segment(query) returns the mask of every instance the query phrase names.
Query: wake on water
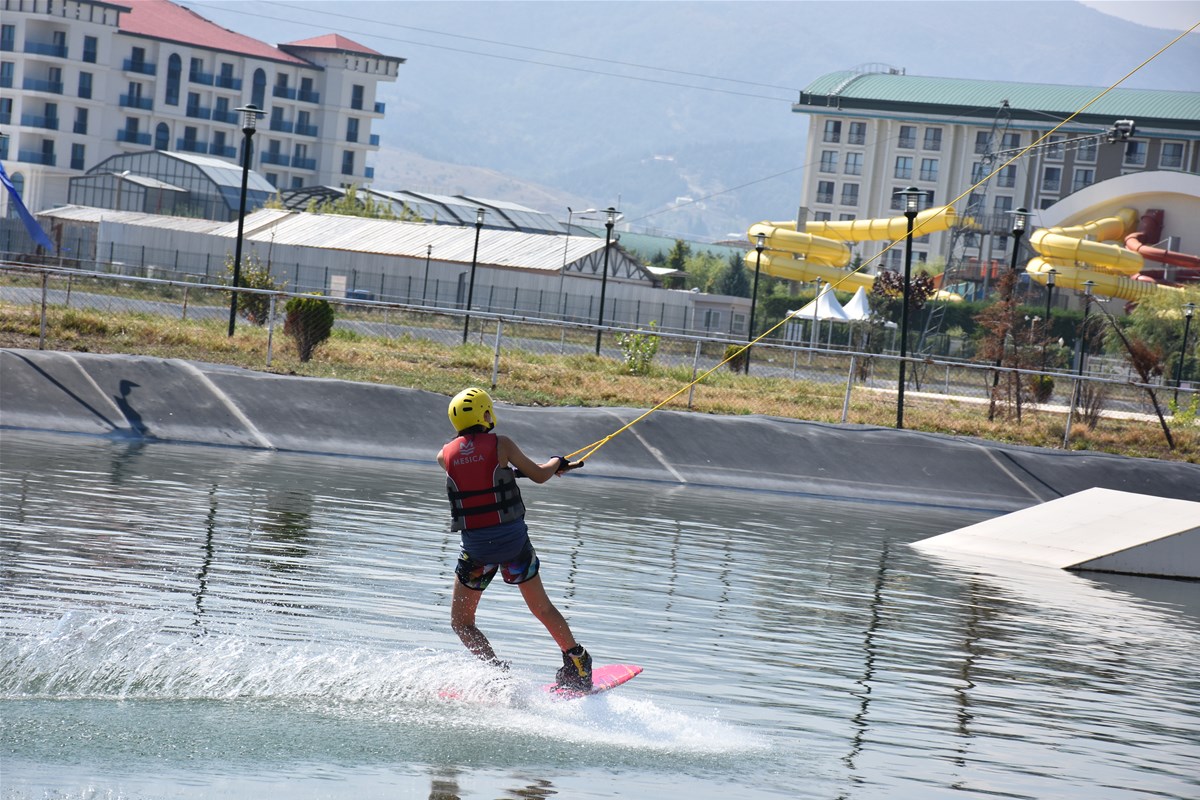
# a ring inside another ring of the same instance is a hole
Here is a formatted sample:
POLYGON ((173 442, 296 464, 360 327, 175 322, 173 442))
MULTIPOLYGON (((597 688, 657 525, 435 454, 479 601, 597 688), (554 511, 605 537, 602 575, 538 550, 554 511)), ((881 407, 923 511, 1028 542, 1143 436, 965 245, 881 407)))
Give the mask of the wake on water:
POLYGON ((711 717, 702 717, 665 708, 632 685, 570 702, 555 698, 538 688, 544 680, 518 671, 505 675, 483 667, 469 654, 422 648, 399 652, 381 643, 339 643, 262 640, 229 633, 198 633, 176 620, 73 610, 57 620, 29 620, 21 630, 8 630, 0 642, 0 700, 212 701, 261 706, 373 724, 406 724, 454 729, 466 734, 488 734, 610 748, 702 755, 723 755, 767 748, 759 736, 711 717))

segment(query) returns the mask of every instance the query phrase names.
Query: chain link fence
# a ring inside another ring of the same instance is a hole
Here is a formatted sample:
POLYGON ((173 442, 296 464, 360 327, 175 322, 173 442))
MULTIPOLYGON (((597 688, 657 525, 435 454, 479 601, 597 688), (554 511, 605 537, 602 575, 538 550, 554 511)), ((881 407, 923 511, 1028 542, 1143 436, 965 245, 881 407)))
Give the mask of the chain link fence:
MULTIPOLYGON (((1074 428, 1130 423, 1160 429, 1159 413, 1170 417, 1169 404, 1182 410, 1175 421, 1193 422, 1200 399, 1192 385, 1144 384, 1132 379, 1123 361, 1098 356, 1085 361, 1085 371, 999 369, 993 364, 954 358, 909 358, 901 407, 898 357, 891 352, 862 352, 840 345, 763 340, 744 351, 745 341, 729 337, 684 335, 653 329, 633 329, 401 303, 317 296, 298 292, 239 289, 237 314, 231 317, 231 288, 220 284, 42 267, 0 265, 0 331, 37 338, 38 348, 72 350, 85 341, 88 349, 221 361, 251 368, 312 374, 303 367, 318 352, 320 362, 361 368, 369 344, 395 351, 443 348, 423 361, 435 369, 457 361, 460 345, 471 344, 472 356, 461 364, 477 375, 488 368, 492 386, 512 384, 548 367, 545 359, 601 358, 614 364, 609 376, 654 382, 644 389, 660 399, 673 395, 667 406, 717 413, 755 413, 839 422, 896 426, 902 408, 911 427, 957 433, 955 420, 987 416, 1053 426, 1065 446, 1074 428), (650 356, 638 370, 639 349, 650 356), (327 339, 342 346, 321 347, 327 339)), ((598 370, 594 361, 575 368, 598 370)))

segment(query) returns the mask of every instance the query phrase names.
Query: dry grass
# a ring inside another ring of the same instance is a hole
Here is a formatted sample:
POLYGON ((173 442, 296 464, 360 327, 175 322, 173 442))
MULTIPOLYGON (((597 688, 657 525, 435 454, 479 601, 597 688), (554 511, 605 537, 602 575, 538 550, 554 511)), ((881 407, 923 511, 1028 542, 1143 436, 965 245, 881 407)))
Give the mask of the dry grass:
MULTIPOLYGON (((449 395, 468 385, 490 385, 493 354, 490 345, 452 346, 406 337, 387 340, 359 337, 336 329, 333 337, 317 349, 311 362, 300 363, 291 340, 280 335, 275 336, 271 372, 418 388, 449 395)), ((589 355, 542 355, 508 349, 503 352, 495 396, 507 402, 535 406, 617 406, 649 409, 679 392, 665 407, 679 410, 688 408, 690 368, 657 366, 646 376, 629 375, 618 361, 589 355)), ((226 336, 226 325, 216 322, 181 324, 146 315, 60 310, 50 312, 46 347, 60 350, 133 354, 227 364, 263 371, 267 352, 266 331, 243 323, 232 338, 226 336)), ((692 411, 711 414, 763 414, 826 422, 841 421, 844 385, 747 376, 720 369, 694 387, 692 411)), ((988 422, 985 405, 906 395, 905 424, 909 429, 1025 445, 1060 448, 1065 420, 1062 414, 1027 409, 1020 422, 1000 416, 988 422)), ((1094 431, 1079 423, 1072 428, 1071 449, 1200 463, 1200 427, 1190 423, 1172 426, 1177 448, 1170 450, 1157 422, 1104 418, 1094 431)), ((38 348, 39 309, 0 304, 0 347, 38 348)), ((855 388, 848 415, 849 422, 887 427, 895 425, 895 393, 855 388)))

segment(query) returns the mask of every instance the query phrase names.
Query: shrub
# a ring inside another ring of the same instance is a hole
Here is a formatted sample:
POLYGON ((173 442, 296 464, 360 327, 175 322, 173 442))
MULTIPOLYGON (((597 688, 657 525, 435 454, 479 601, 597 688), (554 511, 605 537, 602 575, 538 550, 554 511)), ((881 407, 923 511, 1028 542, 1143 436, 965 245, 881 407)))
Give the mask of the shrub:
POLYGON ((1049 400, 1053 393, 1055 383, 1052 377, 1044 375, 1035 375, 1029 376, 1028 385, 1029 397, 1036 403, 1043 404, 1049 400))
MULTIPOLYGON (((256 254, 250 254, 243 257, 243 263, 239 275, 239 287, 279 291, 284 289, 286 284, 278 284, 273 280, 269 268, 264 266, 256 254)), ((238 293, 238 308, 242 316, 254 325, 263 326, 268 320, 270 309, 270 295, 255 293, 238 293)), ((226 271, 232 286, 234 261, 233 255, 226 255, 226 271)))
POLYGON ((748 352, 743 345, 731 344, 726 347, 724 354, 725 363, 728 368, 735 373, 744 371, 748 352))
POLYGON ((295 340, 301 362, 309 361, 315 348, 330 337, 334 322, 334 312, 332 306, 318 294, 291 298, 286 305, 286 317, 284 331, 295 340))
POLYGON ((617 342, 622 351, 624 362, 630 373, 637 375, 644 375, 649 373, 652 361, 658 351, 659 343, 659 337, 653 333, 656 327, 656 321, 651 321, 649 325, 650 333, 639 331, 632 333, 623 333, 617 337, 617 342))

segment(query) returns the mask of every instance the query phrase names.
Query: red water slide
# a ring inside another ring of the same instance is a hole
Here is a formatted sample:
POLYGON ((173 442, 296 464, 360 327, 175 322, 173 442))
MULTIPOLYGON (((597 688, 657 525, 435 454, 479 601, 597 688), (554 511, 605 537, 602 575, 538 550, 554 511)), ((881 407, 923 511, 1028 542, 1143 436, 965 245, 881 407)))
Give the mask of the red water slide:
POLYGON ((1164 211, 1160 209, 1148 209, 1141 217, 1138 230, 1125 237, 1124 245, 1127 249, 1139 253, 1144 259, 1179 268, 1171 271, 1163 269, 1142 269, 1140 275, 1160 281, 1165 279, 1177 282, 1185 282, 1200 281, 1200 256, 1168 250, 1155 246, 1162 238, 1164 211))

